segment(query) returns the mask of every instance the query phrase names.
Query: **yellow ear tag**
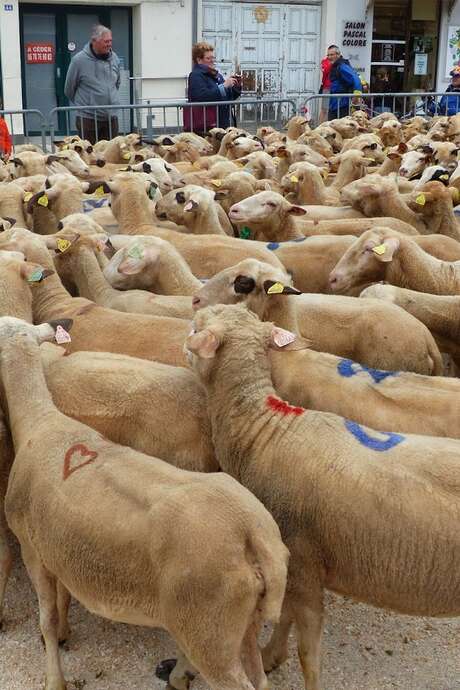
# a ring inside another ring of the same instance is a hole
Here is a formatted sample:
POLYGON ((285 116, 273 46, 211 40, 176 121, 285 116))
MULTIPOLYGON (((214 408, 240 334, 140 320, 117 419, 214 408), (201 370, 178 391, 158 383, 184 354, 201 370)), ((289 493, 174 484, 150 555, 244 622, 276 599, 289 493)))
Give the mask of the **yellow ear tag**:
POLYGON ((37 203, 42 206, 45 207, 47 207, 49 203, 49 200, 46 194, 45 194, 38 199, 37 203))
POLYGON ((280 161, 280 159, 276 157, 274 157, 272 161, 275 166, 278 166, 280 161))
POLYGON ((62 146, 61 149, 62 150, 67 150, 69 149, 69 145, 67 144, 66 144, 62 146))
POLYGON ((299 181, 298 177, 297 177, 294 175, 290 177, 290 181, 294 183, 298 183, 299 181))
POLYGON ((385 254, 386 250, 386 247, 383 243, 372 248, 372 250, 375 254, 380 255, 381 255, 385 254))
POLYGON ((201 165, 199 161, 195 161, 192 165, 192 168, 200 170, 201 169, 201 165))
POLYGON ((102 185, 100 185, 100 186, 96 188, 95 193, 95 194, 97 197, 101 197, 105 194, 104 189, 102 185))
POLYGON ((131 158, 131 154, 127 152, 128 153, 124 153, 122 157, 124 158, 122 159, 129 160, 131 158))
POLYGON ((460 197, 460 193, 458 189, 454 187, 450 188, 453 190, 453 202, 456 204, 458 204, 460 197))
POLYGON ((23 198, 24 203, 25 202, 27 202, 32 198, 33 194, 32 192, 26 192, 23 198))
POLYGON ((448 174, 444 174, 439 177, 440 180, 449 180, 449 176, 448 174))
POLYGON ((270 287, 267 291, 267 294, 271 295, 272 294, 279 294, 283 293, 284 289, 284 285, 278 282, 275 283, 275 284, 270 287))
POLYGON ((321 170, 320 173, 323 179, 325 180, 327 179, 329 175, 328 171, 324 170, 321 170))
POLYGON ((62 253, 66 251, 71 246, 71 242, 68 240, 60 238, 58 238, 57 241, 57 249, 62 253))
POLYGON ((418 204, 422 206, 424 206, 426 202, 426 199, 424 194, 420 194, 416 197, 415 202, 418 204))
POLYGON ((212 184, 216 187, 221 187, 222 183, 222 181, 218 179, 215 179, 211 180, 212 184))

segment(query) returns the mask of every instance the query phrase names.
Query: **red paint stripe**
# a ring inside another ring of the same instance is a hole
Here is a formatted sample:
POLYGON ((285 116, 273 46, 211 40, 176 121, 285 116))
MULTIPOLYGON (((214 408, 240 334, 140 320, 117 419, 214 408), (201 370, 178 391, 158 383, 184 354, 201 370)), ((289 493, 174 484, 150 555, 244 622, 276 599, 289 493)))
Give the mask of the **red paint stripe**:
POLYGON ((271 395, 268 395, 266 402, 268 407, 275 412, 280 413, 285 416, 290 414, 298 416, 303 414, 306 411, 305 408, 290 405, 286 402, 271 395))

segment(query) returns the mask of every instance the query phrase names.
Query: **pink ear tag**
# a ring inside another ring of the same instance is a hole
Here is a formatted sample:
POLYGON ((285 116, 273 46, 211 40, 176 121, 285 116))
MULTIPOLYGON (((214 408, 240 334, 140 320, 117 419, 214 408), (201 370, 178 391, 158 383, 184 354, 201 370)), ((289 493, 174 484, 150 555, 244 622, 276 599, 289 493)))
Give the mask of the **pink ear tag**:
POLYGON ((273 339, 275 343, 278 347, 283 347, 295 341, 296 335, 289 331, 281 329, 276 329, 273 335, 273 339))
POLYGON ((62 326, 58 325, 56 329, 55 336, 55 340, 57 344, 63 344, 71 342, 71 338, 69 334, 62 326))
POLYGON ((193 203, 191 200, 187 202, 184 207, 184 211, 189 211, 193 210, 193 203))

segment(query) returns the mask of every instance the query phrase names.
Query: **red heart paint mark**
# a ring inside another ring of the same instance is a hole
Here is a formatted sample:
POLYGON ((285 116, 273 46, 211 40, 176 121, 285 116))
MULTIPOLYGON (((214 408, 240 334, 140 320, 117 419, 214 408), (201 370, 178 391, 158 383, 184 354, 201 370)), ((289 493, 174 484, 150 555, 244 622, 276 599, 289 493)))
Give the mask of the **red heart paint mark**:
POLYGON ((63 474, 63 479, 64 481, 74 472, 94 461, 98 457, 98 453, 90 450, 83 444, 79 443, 72 446, 67 450, 64 461, 63 474), (73 457, 77 452, 82 457, 89 457, 84 462, 74 463, 73 468, 71 465, 73 457))

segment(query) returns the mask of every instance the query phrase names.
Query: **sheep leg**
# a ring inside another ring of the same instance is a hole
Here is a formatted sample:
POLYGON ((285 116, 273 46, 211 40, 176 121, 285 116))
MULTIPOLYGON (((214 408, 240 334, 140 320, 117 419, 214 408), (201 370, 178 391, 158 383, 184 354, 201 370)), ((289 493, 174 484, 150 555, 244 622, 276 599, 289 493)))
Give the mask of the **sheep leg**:
POLYGON ((3 623, 3 608, 5 592, 12 567, 13 562, 12 553, 7 541, 7 533, 3 518, 3 501, 0 501, 1 505, 0 506, 0 630, 2 629, 3 623))
POLYGON ((265 671, 269 672, 275 669, 287 660, 288 656, 288 641, 289 633, 292 623, 292 617, 287 604, 287 596, 284 601, 279 622, 275 627, 269 642, 265 647, 262 652, 263 663, 265 671))
POLYGON ((311 597, 298 599, 298 605, 294 612, 294 619, 296 627, 297 635, 298 654, 302 669, 307 690, 320 690, 320 660, 321 642, 324 618, 324 610, 322 598, 322 593, 320 592, 320 598, 312 600, 311 597))
POLYGON ((57 584, 57 594, 58 626, 58 637, 59 645, 65 644, 70 635, 70 629, 68 621, 68 612, 71 600, 70 593, 58 579, 57 584))
POLYGON ((249 627, 244 638, 242 648, 242 663, 247 675, 257 690, 268 690, 268 684, 263 665, 262 658, 258 642, 258 634, 260 630, 260 623, 252 622, 249 627))
POLYGON ((57 593, 56 579, 44 567, 32 546, 21 542, 23 560, 36 591, 39 603, 40 626, 46 649, 46 675, 45 690, 66 690, 66 686, 60 663, 58 643, 58 624, 57 593))
POLYGON ((179 650, 177 661, 169 676, 168 687, 171 690, 188 690, 191 682, 197 674, 198 672, 189 661, 185 655, 179 650))

